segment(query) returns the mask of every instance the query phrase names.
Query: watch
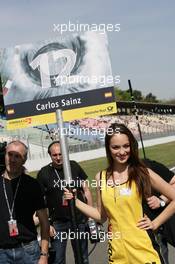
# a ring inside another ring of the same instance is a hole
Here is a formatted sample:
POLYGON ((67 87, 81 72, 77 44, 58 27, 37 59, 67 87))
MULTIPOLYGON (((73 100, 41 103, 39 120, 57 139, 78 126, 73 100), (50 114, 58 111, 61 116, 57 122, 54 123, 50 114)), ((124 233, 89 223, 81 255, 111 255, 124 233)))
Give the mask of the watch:
POLYGON ((48 253, 44 252, 40 252, 40 256, 43 256, 48 257, 50 255, 48 253))
POLYGON ((160 207, 165 207, 166 203, 163 199, 159 197, 160 203, 160 207))

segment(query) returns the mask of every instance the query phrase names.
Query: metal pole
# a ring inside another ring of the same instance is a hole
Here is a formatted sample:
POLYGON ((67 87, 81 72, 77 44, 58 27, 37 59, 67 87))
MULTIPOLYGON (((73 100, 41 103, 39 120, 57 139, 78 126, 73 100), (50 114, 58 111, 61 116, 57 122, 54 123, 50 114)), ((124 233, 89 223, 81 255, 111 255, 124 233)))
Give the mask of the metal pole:
POLYGON ((45 157, 44 147, 43 142, 43 129, 42 131, 40 141, 41 141, 41 145, 43 158, 45 157))
POLYGON ((135 116, 136 120, 136 122, 138 129, 141 143, 142 147, 142 148, 144 159, 146 159, 146 157, 143 141, 142 134, 139 122, 138 111, 137 107, 133 94, 133 92, 130 80, 128 80, 130 94, 131 96, 131 100, 133 104, 134 111, 133 112, 135 116))
POLYGON ((47 124, 46 125, 45 124, 46 128, 51 140, 54 141, 54 137, 52 137, 51 132, 47 124))
POLYGON ((31 152, 29 140, 29 134, 26 138, 28 150, 29 159, 31 160, 31 152))
POLYGON ((0 96, 2 94, 3 95, 2 87, 2 83, 1 76, 0 74, 0 96))
POLYGON ((61 150, 63 158, 63 163, 64 175, 67 185, 71 185, 70 184, 72 180, 72 177, 71 172, 69 159, 68 154, 68 147, 67 138, 64 132, 64 127, 62 115, 62 111, 63 110, 60 109, 56 110, 57 120, 57 122, 59 130, 59 136, 61 148, 61 150))
POLYGON ((1 75, 0 76, 0 116, 4 117, 5 115, 5 109, 4 105, 3 92, 2 82, 1 75))
MULTIPOLYGON (((61 109, 57 109, 56 112, 57 122, 59 130, 59 134, 61 149, 62 154, 63 158, 63 162, 64 178, 66 180, 67 186, 70 189, 72 178, 72 177, 69 158, 68 153, 68 149, 67 138, 64 132, 64 127, 62 115, 62 111, 61 109)), ((74 234, 78 234, 78 229, 76 216, 75 199, 73 199, 69 201, 69 205, 71 217, 72 225, 72 229, 74 233, 74 234)), ((80 240, 76 238, 75 239, 75 249, 76 263, 78 264, 82 264, 83 262, 82 254, 81 249, 80 240)))

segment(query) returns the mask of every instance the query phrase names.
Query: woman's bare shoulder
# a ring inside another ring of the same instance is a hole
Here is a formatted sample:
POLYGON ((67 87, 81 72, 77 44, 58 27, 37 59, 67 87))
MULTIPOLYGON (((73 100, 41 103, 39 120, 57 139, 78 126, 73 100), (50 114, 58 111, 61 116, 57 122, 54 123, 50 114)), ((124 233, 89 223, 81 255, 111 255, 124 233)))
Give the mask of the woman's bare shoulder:
POLYGON ((101 177, 101 171, 100 171, 96 174, 95 178, 98 182, 99 181, 101 177))

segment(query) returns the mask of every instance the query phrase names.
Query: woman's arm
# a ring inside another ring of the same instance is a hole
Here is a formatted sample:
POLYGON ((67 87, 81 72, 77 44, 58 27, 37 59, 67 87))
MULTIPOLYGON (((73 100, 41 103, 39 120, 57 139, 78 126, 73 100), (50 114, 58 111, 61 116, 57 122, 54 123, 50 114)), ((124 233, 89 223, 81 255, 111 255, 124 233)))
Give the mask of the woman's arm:
POLYGON ((100 177, 101 173, 100 172, 96 175, 95 179, 97 183, 96 193, 97 207, 98 210, 100 214, 101 218, 101 223, 104 223, 107 219, 107 215, 103 205, 102 200, 101 194, 103 186, 102 184, 101 175, 100 177))
MULTIPOLYGON (((97 185, 97 208, 95 208, 83 202, 78 199, 75 200, 76 207, 83 213, 89 217, 94 219, 98 222, 104 222, 106 219, 107 218, 102 204, 101 198, 101 194, 100 187, 101 189, 100 178, 100 171, 95 177, 97 185)), ((72 199, 73 197, 72 193, 71 193, 66 189, 64 193, 65 200, 66 199, 72 199)))
POLYGON ((41 209, 36 211, 36 214, 38 217, 40 225, 41 241, 41 253, 40 258, 38 264, 40 263, 47 264, 48 262, 48 256, 49 238, 49 225, 47 211, 46 209, 41 209))

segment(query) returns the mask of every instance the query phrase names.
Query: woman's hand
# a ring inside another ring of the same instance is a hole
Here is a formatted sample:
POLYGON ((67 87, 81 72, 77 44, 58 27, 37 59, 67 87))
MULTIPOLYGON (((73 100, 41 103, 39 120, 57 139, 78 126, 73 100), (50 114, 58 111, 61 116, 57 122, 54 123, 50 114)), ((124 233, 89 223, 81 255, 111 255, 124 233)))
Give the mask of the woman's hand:
POLYGON ((63 197, 65 200, 70 200, 74 198, 76 198, 76 189, 74 189, 71 191, 66 188, 64 188, 64 192, 63 197))
POLYGON ((149 206, 151 209, 155 209, 160 208, 160 199, 159 198, 155 196, 150 196, 152 197, 147 198, 147 202, 149 206))
POLYGON ((144 217, 139 220, 137 224, 137 227, 144 230, 150 230, 148 229, 155 230, 156 228, 153 223, 154 222, 150 220, 147 216, 148 215, 144 215, 144 217))
POLYGON ((50 231, 49 229, 50 237, 55 237, 56 236, 56 232, 55 228, 51 225, 50 226, 50 231))

